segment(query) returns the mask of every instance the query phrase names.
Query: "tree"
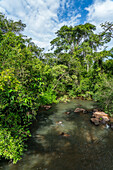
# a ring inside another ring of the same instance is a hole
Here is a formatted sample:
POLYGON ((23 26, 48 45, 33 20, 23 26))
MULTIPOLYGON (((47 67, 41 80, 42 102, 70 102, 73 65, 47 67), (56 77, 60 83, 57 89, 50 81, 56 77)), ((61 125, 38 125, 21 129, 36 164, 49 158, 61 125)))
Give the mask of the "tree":
POLYGON ((3 34, 10 31, 15 33, 19 33, 24 30, 24 29, 26 26, 27 25, 23 24, 21 20, 20 20, 16 22, 14 22, 14 21, 10 19, 8 20, 5 16, 5 14, 4 16, 1 12, 0 15, 0 32, 4 33, 3 34))
POLYGON ((61 27, 60 30, 59 30, 56 32, 57 38, 56 38, 50 42, 52 46, 52 49, 56 47, 55 51, 53 52, 58 53, 59 53, 63 51, 64 52, 73 54, 74 49, 80 45, 82 41, 83 41, 91 35, 96 28, 94 25, 87 23, 83 25, 73 26, 75 27, 69 26, 71 27, 65 26, 61 27))

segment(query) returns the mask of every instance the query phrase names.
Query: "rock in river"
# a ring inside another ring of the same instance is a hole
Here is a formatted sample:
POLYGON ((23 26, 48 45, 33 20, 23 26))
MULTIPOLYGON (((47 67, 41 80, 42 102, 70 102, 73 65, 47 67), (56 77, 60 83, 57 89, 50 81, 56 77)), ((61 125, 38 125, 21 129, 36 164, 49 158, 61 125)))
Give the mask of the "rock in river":
POLYGON ((73 111, 76 113, 80 113, 80 112, 84 113, 88 112, 84 109, 82 108, 77 108, 73 111))
POLYGON ((46 105, 42 106, 47 110, 49 110, 51 107, 52 106, 46 105))
POLYGON ((71 113, 69 112, 65 112, 65 114, 69 115, 71 113))
POLYGON ((100 124, 100 120, 97 118, 91 118, 91 123, 92 121, 95 125, 99 125, 100 124))
POLYGON ((110 121, 108 114, 105 114, 107 113, 96 111, 98 112, 94 112, 92 116, 91 121, 92 122, 96 125, 99 125, 100 123, 105 124, 109 121, 110 121))

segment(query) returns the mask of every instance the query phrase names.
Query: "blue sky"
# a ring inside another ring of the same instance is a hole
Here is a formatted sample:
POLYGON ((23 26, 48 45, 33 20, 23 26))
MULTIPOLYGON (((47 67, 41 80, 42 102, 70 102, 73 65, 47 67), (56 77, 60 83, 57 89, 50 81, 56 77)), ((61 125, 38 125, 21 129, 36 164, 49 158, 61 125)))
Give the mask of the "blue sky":
MULTIPOLYGON (((54 37, 55 39, 55 33, 61 26, 66 25, 72 25, 72 26, 89 22, 97 26, 98 30, 101 31, 100 24, 106 22, 106 21, 113 22, 113 0, 0 0, 0 12, 1 12, 7 16, 7 17, 16 21, 21 20, 27 25, 24 31, 24 34, 32 38, 35 43, 40 47, 44 47, 45 49, 49 49, 50 42, 54 37)), ((113 40, 110 44, 111 47, 113 43, 113 40)))

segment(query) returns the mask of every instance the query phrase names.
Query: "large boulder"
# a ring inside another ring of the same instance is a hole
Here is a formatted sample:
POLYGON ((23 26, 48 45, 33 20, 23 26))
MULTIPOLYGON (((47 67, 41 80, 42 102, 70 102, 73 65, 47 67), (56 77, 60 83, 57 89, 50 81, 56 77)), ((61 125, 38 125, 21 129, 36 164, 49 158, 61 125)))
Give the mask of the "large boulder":
POLYGON ((94 112, 92 116, 91 121, 92 122, 96 125, 99 125, 101 122, 101 124, 105 124, 110 121, 108 114, 105 113, 100 111, 95 111, 97 112, 94 112))
POLYGON ((99 112, 94 112, 93 115, 93 117, 98 118, 101 120, 104 120, 106 122, 110 120, 108 114, 104 113, 106 112, 101 112, 97 111, 99 112))

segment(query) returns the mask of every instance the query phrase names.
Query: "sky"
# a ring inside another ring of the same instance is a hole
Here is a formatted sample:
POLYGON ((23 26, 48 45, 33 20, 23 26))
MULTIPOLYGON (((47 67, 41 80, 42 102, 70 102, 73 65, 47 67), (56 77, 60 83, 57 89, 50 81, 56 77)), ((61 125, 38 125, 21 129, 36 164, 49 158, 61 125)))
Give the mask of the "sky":
MULTIPOLYGON (((22 22, 26 24, 26 27, 23 33, 25 35, 32 38, 33 42, 35 42, 39 47, 44 48, 47 50, 50 49, 50 41, 52 40, 56 37, 55 32, 61 28, 61 26, 66 25, 71 26, 69 25, 75 26, 81 24, 87 23, 88 22, 93 24, 96 25, 98 30, 101 31, 100 25, 101 23, 105 23, 106 21, 113 22, 113 0, 0 0, 0 12, 1 12, 6 15, 8 19, 12 19, 15 21, 22 20, 22 22)), ((113 41, 108 45, 112 47, 113 41)))

